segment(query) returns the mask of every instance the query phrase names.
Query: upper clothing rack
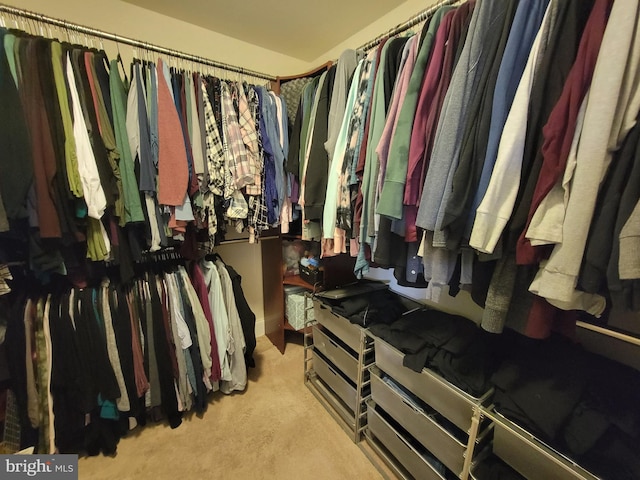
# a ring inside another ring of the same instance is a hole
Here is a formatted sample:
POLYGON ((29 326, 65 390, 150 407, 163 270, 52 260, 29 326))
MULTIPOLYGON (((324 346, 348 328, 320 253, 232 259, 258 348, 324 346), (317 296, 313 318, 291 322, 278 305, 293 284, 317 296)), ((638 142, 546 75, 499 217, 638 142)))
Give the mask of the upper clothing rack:
POLYGON ((87 35, 115 42, 118 44, 124 44, 181 59, 244 75, 271 81, 275 80, 274 76, 264 73, 212 60, 206 58, 167 48, 97 29, 77 24, 64 20, 51 17, 19 8, 6 5, 0 3, 0 13, 5 13, 56 26, 66 30, 70 30, 87 35))
POLYGON ((380 42, 386 38, 390 38, 399 34, 428 19, 441 7, 447 5, 452 5, 459 2, 461 0, 441 0, 420 12, 401 24, 376 37, 376 38, 360 46, 357 50, 360 51, 368 51, 377 46, 380 42))

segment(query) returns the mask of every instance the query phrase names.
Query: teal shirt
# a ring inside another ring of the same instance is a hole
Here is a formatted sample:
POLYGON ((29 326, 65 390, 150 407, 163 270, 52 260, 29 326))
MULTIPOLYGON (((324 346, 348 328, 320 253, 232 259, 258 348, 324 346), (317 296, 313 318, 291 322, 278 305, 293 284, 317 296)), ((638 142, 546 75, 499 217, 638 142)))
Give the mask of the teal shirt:
POLYGON ((427 31, 420 47, 409 82, 405 98, 400 110, 394 135, 391 140, 386 171, 382 190, 377 210, 379 214, 395 219, 401 219, 403 215, 403 208, 404 190, 407 174, 409 158, 409 149, 414 118, 421 87, 430 56, 437 30, 445 14, 455 7, 449 6, 440 7, 429 21, 427 31))

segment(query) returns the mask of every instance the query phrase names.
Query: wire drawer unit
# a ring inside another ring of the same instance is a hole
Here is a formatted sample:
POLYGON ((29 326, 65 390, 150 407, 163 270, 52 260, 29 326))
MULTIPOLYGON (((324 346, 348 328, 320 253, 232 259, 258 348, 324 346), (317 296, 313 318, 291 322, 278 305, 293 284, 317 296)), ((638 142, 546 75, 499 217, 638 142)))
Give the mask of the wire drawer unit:
POLYGON ((315 320, 307 320, 304 337, 304 380, 306 385, 321 403, 356 443, 360 441, 367 421, 365 400, 370 397, 371 382, 369 368, 374 363, 373 342, 363 327, 351 323, 345 318, 332 312, 322 301, 314 296, 307 294, 306 298, 305 313, 313 308, 315 320))

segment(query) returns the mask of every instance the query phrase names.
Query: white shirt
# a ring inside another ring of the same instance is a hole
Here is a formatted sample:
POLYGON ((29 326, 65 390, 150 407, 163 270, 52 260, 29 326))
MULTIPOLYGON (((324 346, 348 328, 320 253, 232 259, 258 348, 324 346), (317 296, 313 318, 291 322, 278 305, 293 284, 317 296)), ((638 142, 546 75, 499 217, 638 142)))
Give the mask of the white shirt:
POLYGON ((88 215, 93 218, 99 220, 103 215, 107 204, 105 194, 101 184, 96 161, 91 144, 83 112, 81 107, 74 74, 69 54, 67 52, 67 77, 69 89, 71 96, 73 119, 73 130, 76 146, 79 173, 83 188, 83 194, 88 210, 88 215))

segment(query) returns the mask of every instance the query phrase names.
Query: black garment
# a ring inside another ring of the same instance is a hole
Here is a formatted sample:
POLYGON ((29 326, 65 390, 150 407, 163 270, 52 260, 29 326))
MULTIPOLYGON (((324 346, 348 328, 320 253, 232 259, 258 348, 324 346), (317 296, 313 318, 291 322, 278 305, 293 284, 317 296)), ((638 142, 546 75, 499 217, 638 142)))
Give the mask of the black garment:
POLYGON ((25 300, 19 301, 17 300, 11 309, 10 314, 7 318, 7 327, 5 337, 6 352, 11 376, 12 384, 11 388, 15 396, 18 410, 20 429, 20 449, 38 444, 38 430, 33 428, 29 419, 28 412, 26 364, 25 360, 26 356, 26 337, 24 319, 25 300))
POLYGON ((322 218, 327 186, 329 167, 329 156, 324 145, 327 139, 329 107, 332 95, 336 72, 335 64, 328 71, 319 94, 319 98, 311 141, 305 185, 305 218, 309 220, 317 220, 322 218))
POLYGON ((502 358, 501 336, 490 334, 480 329, 472 322, 464 318, 433 310, 421 310, 409 313, 390 325, 375 324, 370 327, 370 331, 397 348, 404 353, 403 365, 417 372, 427 367, 440 374, 445 379, 473 396, 479 397, 490 389, 490 380, 502 358))
POLYGON ((84 235, 79 232, 76 223, 73 205, 73 200, 68 181, 65 146, 65 135, 56 86, 54 81, 51 48, 51 41, 43 40, 36 45, 36 50, 38 57, 38 63, 41 68, 40 82, 43 93, 44 109, 46 111, 51 132, 51 136, 56 162, 56 172, 52 188, 57 213, 59 218, 62 235, 62 240, 65 245, 71 245, 79 239, 84 239, 84 235))
POLYGON ((297 178, 299 177, 300 159, 300 155, 299 155, 303 117, 303 108, 302 97, 298 104, 294 122, 290 135, 290 139, 288 156, 285 160, 285 171, 293 174, 297 178))
POLYGON ((89 388, 86 392, 89 396, 85 399, 86 413, 90 412, 97 406, 98 396, 105 400, 115 401, 120 395, 119 387, 109 359, 106 343, 106 339, 100 328, 99 322, 104 322, 96 317, 96 305, 92 289, 76 290, 75 319, 76 333, 76 343, 78 347, 81 365, 86 366, 87 377, 89 388))
POLYGON ((479 306, 484 308, 490 283, 496 265, 496 261, 483 261, 476 255, 473 265, 472 275, 471 298, 479 306))
MULTIPOLYGON (((26 121, 18 90, 11 74, 9 65, 3 48, 0 52, 0 142, 3 154, 0 163, 0 190, 8 219, 26 217, 26 198, 33 179, 33 171, 32 150, 26 121)), ((6 30, 0 28, 0 40, 4 45, 4 37, 6 30)))
POLYGON ((98 51, 94 56, 94 64, 98 85, 100 89, 105 104, 105 108, 111 124, 113 126, 113 115, 108 68, 108 59, 104 51, 98 51))
POLYGON ((477 330, 477 326, 467 319, 462 317, 435 310, 418 310, 406 314, 390 325, 380 324, 372 325, 370 329, 373 334, 382 338, 405 354, 403 364, 419 373, 433 358, 440 348, 457 337, 465 337, 464 331, 477 330))
MULTIPOLYGON (((586 246, 578 284, 581 289, 590 293, 601 293, 606 285, 607 266, 612 258, 613 245, 617 244, 615 260, 617 266, 619 254, 619 229, 615 235, 616 220, 620 208, 631 213, 636 203, 621 205, 621 201, 628 182, 633 185, 635 178, 632 174, 639 174, 636 166, 640 161, 640 124, 636 123, 625 139, 620 150, 615 153, 605 179, 599 192, 586 246)), ((627 195, 626 201, 637 200, 630 195, 627 195)))
POLYGON ((160 390, 162 411, 167 417, 171 428, 177 428, 181 423, 181 414, 178 409, 178 405, 173 378, 173 371, 167 338, 167 333, 165 329, 161 302, 155 282, 155 278, 151 277, 151 281, 149 285, 152 307, 153 331, 153 340, 157 365, 159 385, 157 386, 160 390))
MULTIPOLYGON (((607 262, 606 273, 606 279, 609 292, 613 304, 622 309, 640 309, 640 282, 636 280, 620 280, 619 271, 619 260, 620 246, 619 237, 622 229, 629 218, 640 198, 640 151, 637 147, 640 143, 640 138, 634 147, 631 170, 628 175, 626 184, 623 189, 613 231, 611 237, 611 252, 609 258, 603 260, 607 262)), ((630 153, 625 142, 624 149, 624 156, 630 153)), ((627 138, 634 134, 638 127, 634 127, 627 138)), ((620 161, 628 161, 621 157, 620 161)))
POLYGON ((627 366, 593 354, 593 360, 589 374, 589 381, 581 401, 564 430, 564 437, 571 452, 577 455, 581 455, 593 449, 600 438, 612 425, 629 437, 640 439, 640 411, 637 407, 640 403, 640 372, 627 366))
POLYGON ((87 397, 87 385, 82 382, 84 376, 74 330, 69 313, 69 291, 59 295, 53 296, 50 312, 49 322, 51 335, 52 355, 52 361, 51 392, 55 409, 54 425, 56 446, 61 453, 70 453, 79 452, 82 448, 84 440, 83 432, 86 412, 82 410, 83 399, 87 397))
POLYGON ((378 323, 390 324, 396 321, 403 313, 407 311, 407 307, 403 304, 398 295, 388 290, 382 290, 346 298, 338 301, 330 301, 332 312, 347 319, 352 323, 365 327, 378 323))
POLYGON ((492 334, 478 328, 474 330, 467 329, 462 335, 454 337, 437 352, 430 364, 431 368, 438 372, 441 376, 454 385, 475 397, 480 397, 489 390, 491 385, 490 380, 492 375, 499 366, 501 355, 502 338, 498 335, 492 334))
POLYGON ((122 286, 111 284, 109 290, 109 297, 112 316, 112 321, 125 385, 130 404, 129 417, 136 417, 141 413, 140 411, 135 378, 134 363, 132 345, 132 333, 129 308, 124 291, 122 286))
POLYGON ((496 26, 489 31, 483 49, 483 57, 481 61, 484 65, 476 86, 473 91, 467 111, 465 129, 462 137, 460 154, 457 167, 454 174, 451 195, 447 203, 443 223, 448 232, 447 247, 451 250, 457 250, 462 242, 465 229, 482 171, 486 152, 491 123, 495 85, 518 2, 513 0, 498 3, 504 9, 496 19, 496 26))
MULTIPOLYGON (((373 262, 378 266, 385 268, 389 268, 395 264, 392 260, 391 256, 393 251, 391 241, 392 243, 392 236, 391 227, 392 221, 390 218, 381 215, 377 235, 377 246, 373 255, 373 262)), ((394 246, 401 246, 396 241, 394 246)))
POLYGON ((553 336, 546 340, 534 340, 506 331, 504 348, 508 350, 508 356, 492 378, 496 390, 494 401, 497 410, 544 441, 555 445, 562 427, 577 405, 587 386, 592 367, 592 357, 580 347, 559 336, 553 336))
POLYGON ((255 362, 253 355, 256 346, 255 327, 256 317, 254 313, 251 309, 245 297, 241 283, 241 277, 231 266, 224 265, 231 279, 235 302, 242 326, 246 346, 244 356, 247 367, 255 367, 255 362))
POLYGON ((390 40, 389 39, 384 73, 384 86, 385 112, 389 111, 388 110, 396 78, 399 72, 402 56, 402 52, 405 45, 408 40, 406 37, 397 37, 390 40))
POLYGON ((585 467, 597 475, 604 479, 627 480, 635 480, 640 478, 640 454, 638 451, 638 444, 639 438, 634 438, 627 435, 619 429, 615 427, 611 427, 601 438, 599 442, 589 452, 579 459, 580 463, 585 467))
POLYGON ((96 456, 102 453, 107 456, 112 456, 116 454, 117 445, 120 438, 120 426, 118 421, 110 420, 100 417, 99 409, 95 409, 90 416, 90 421, 84 429, 84 451, 90 456, 96 456))

